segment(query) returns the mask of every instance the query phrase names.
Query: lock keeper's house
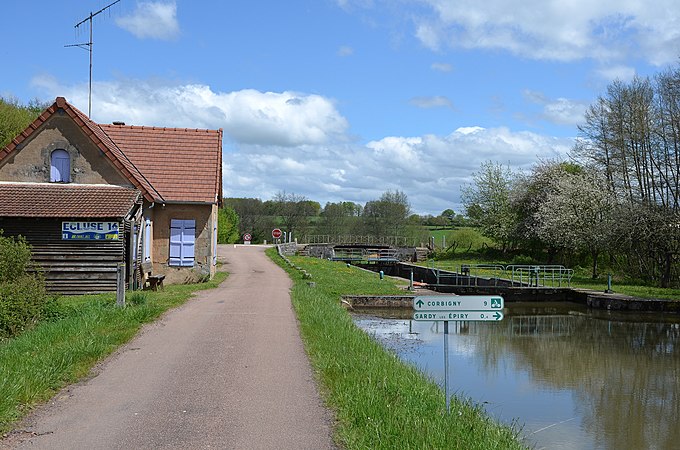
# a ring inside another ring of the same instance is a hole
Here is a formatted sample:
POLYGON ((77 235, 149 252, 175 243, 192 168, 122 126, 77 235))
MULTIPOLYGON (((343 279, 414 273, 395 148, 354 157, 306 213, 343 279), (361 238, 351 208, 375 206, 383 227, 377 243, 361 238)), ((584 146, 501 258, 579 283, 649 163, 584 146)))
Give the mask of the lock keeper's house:
POLYGON ((167 283, 214 275, 217 261, 217 212, 222 196, 222 130, 130 126, 122 123, 97 124, 63 98, 59 97, 40 116, 0 152, 0 228, 6 236, 23 235, 33 247, 34 259, 44 272, 48 290, 65 294, 115 291, 118 266, 124 264, 128 288, 140 288, 149 274, 164 275, 167 283))

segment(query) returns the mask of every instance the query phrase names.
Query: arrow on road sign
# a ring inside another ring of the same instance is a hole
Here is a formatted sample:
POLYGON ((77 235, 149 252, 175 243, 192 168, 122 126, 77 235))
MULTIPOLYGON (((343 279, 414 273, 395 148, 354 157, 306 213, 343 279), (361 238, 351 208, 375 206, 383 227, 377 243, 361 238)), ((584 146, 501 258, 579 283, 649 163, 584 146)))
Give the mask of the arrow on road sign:
POLYGON ((500 312, 496 311, 492 313, 489 311, 459 311, 449 310, 447 311, 416 311, 413 315, 413 320, 418 321, 501 321, 505 316, 500 312))

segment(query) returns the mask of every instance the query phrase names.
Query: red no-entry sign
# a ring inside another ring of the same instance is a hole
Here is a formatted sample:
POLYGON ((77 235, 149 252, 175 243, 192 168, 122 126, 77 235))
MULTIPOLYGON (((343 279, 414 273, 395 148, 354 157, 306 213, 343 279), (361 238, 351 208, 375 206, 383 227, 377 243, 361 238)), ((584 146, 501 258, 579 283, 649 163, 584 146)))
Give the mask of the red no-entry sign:
POLYGON ((282 234, 282 231, 279 229, 277 228, 272 230, 272 236, 274 239, 278 239, 281 238, 282 234))

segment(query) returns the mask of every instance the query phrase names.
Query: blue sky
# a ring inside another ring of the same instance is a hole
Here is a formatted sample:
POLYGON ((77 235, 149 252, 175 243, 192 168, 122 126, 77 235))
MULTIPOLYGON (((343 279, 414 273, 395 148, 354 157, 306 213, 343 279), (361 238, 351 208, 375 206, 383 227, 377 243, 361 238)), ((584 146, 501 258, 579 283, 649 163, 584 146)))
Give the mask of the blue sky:
MULTIPOLYGON (((104 124, 118 119, 134 125, 224 129, 224 196, 269 198, 281 191, 298 194, 322 203, 346 200, 361 203, 377 198, 386 190, 400 189, 408 195, 414 212, 436 214, 450 207, 461 213, 460 190, 484 161, 495 160, 518 170, 529 170, 539 159, 566 158, 585 110, 614 79, 629 80, 635 75, 650 76, 677 62, 680 55, 680 5, 674 0, 647 2, 635 0, 486 0, 312 0, 228 2, 173 0, 144 1, 123 0, 94 19, 93 119, 104 124)), ((64 46, 89 41, 89 25, 73 26, 112 1, 37 1, 3 0, 0 10, 4 26, 4 42, 0 54, 6 66, 0 73, 0 95, 26 101, 35 98, 48 102, 61 95, 85 113, 88 108, 88 51, 64 46)))

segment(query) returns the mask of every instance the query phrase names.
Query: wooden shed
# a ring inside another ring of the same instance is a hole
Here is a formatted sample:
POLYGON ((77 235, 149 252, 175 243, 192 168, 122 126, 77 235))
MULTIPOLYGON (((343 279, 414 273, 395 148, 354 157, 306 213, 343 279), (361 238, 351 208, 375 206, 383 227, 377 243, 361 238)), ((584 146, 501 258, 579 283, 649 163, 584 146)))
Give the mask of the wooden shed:
POLYGON ((95 293, 116 290, 118 265, 124 264, 128 283, 133 286, 141 281, 140 265, 141 261, 138 234, 141 227, 141 193, 134 189, 109 185, 92 185, 0 182, 0 228, 6 236, 24 236, 33 249, 33 259, 45 277, 48 290, 55 293, 68 294, 95 293))

